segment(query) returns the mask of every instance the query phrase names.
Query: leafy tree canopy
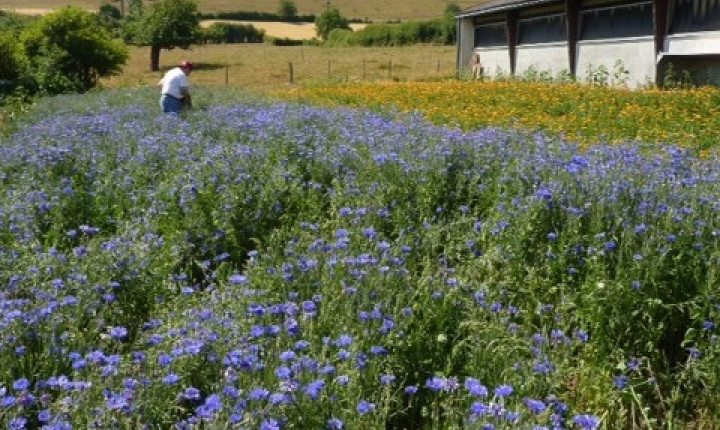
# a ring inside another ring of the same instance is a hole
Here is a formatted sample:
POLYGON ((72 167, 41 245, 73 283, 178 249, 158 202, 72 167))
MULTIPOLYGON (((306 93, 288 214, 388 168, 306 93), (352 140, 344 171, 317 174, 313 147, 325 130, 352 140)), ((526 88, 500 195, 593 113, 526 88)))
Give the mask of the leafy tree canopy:
MULTIPOLYGON (((200 16, 197 4, 194 0, 160 0, 153 3, 151 7, 139 12, 139 16, 129 19, 126 38, 128 42, 138 45, 151 46, 156 46, 162 49, 172 49, 176 47, 186 49, 198 38, 200 31, 200 16)), ((136 15, 137 11, 130 13, 136 15)))
POLYGON ((287 20, 291 20, 297 17, 298 10, 296 5, 293 1, 289 0, 280 0, 280 3, 278 11, 278 15, 280 19, 287 20))
POLYGON ((113 40, 111 35, 97 20, 94 14, 73 6, 69 6, 45 16, 24 30, 20 36, 25 56, 29 63, 29 72, 41 92, 54 93, 89 90, 98 83, 99 78, 117 73, 129 58, 127 48, 120 42, 113 40))
POLYGON ((344 18, 336 8, 332 8, 325 11, 317 17, 315 23, 317 36, 323 40, 327 40, 329 33, 335 29, 350 29, 349 22, 346 18, 344 18))
MULTIPOLYGON (((160 49, 172 49, 177 48, 188 49, 193 42, 199 41, 202 37, 202 32, 199 24, 200 14, 195 0, 157 0, 151 7, 144 9, 131 3, 131 12, 125 26, 125 39, 127 43, 151 47, 150 58, 150 69, 154 71, 159 70, 160 49)), ((135 0, 136 5, 140 0, 135 0)))

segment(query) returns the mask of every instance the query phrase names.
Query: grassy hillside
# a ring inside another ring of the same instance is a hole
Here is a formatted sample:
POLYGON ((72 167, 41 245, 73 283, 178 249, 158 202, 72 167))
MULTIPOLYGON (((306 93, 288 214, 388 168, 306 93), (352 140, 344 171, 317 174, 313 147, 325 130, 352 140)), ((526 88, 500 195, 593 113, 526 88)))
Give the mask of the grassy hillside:
MULTIPOLYGON (((300 14, 319 14, 329 5, 340 10, 343 15, 350 18, 366 18, 374 20, 405 19, 428 19, 436 17, 442 14, 450 0, 408 0, 396 1, 389 4, 381 0, 368 0, 364 1, 350 0, 294 0, 300 14)), ((279 5, 279 0, 197 0, 202 12, 241 11, 277 12, 279 5)), ((71 2, 64 0, 0 0, 0 8, 23 9, 56 9, 68 4, 72 4, 89 9, 96 10, 104 3, 109 2, 120 5, 110 0, 79 0, 71 2)), ((487 2, 489 0, 455 0, 454 3, 464 8, 487 2)))

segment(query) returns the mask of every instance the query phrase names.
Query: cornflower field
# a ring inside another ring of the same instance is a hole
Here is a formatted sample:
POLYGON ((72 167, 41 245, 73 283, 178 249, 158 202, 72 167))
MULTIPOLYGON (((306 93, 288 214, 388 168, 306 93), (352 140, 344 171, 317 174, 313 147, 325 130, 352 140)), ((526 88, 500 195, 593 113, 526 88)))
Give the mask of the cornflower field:
POLYGON ((718 342, 720 263, 720 166, 712 152, 701 158, 677 145, 647 147, 635 142, 583 146, 549 135, 509 128, 465 128, 432 124, 417 113, 385 112, 274 101, 223 89, 197 89, 195 99, 215 101, 182 117, 160 115, 155 91, 117 90, 46 99, 0 144, 0 423, 10 429, 632 429, 712 429, 720 426, 720 346, 718 342))

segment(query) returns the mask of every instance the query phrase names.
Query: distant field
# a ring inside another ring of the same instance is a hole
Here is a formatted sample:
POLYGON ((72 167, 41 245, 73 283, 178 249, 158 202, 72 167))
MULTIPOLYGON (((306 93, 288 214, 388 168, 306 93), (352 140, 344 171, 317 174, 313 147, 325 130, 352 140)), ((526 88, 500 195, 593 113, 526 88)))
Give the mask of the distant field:
MULTIPOLYGON (((266 35, 279 38, 302 39, 311 39, 316 36, 315 25, 312 23, 297 23, 275 22, 241 21, 215 20, 204 20, 201 24, 204 28, 218 22, 225 22, 235 24, 248 24, 252 25, 256 28, 264 30, 266 35)), ((353 30, 358 30, 363 28, 367 25, 358 23, 350 25, 353 30)))
MULTIPOLYGON (((196 45, 190 50, 177 49, 160 53, 161 69, 165 70, 177 64, 183 59, 190 59, 197 65, 190 78, 193 85, 239 87, 259 91, 266 91, 286 88, 291 89, 299 84, 323 82, 387 81, 391 80, 408 81, 441 79, 454 75, 456 51, 454 46, 417 45, 406 47, 372 48, 328 48, 313 46, 280 47, 263 44, 196 45), (293 69, 293 84, 290 83, 290 63, 293 69)), ((149 49, 132 47, 130 59, 122 74, 102 81, 105 86, 118 87, 155 85, 161 76, 161 72, 150 72, 149 67, 149 49)))
MULTIPOLYGON (((329 2, 325 0, 294 0, 300 14, 318 14, 325 10, 328 4, 332 7, 337 8, 343 16, 350 18, 368 19, 378 21, 401 19, 402 20, 429 19, 441 16, 450 0, 406 0, 389 2, 382 0, 334 0, 329 2)), ((112 0, 79 0, 71 2, 60 0, 0 0, 0 8, 4 9, 25 10, 34 14, 40 11, 57 9, 63 6, 71 4, 85 9, 98 10, 102 4, 107 3, 113 4, 119 7, 120 3, 112 0)), ((239 11, 276 12, 279 6, 279 0, 197 0, 202 12, 239 11)), ((462 8, 469 7, 488 2, 488 0, 456 0, 453 2, 462 8)))

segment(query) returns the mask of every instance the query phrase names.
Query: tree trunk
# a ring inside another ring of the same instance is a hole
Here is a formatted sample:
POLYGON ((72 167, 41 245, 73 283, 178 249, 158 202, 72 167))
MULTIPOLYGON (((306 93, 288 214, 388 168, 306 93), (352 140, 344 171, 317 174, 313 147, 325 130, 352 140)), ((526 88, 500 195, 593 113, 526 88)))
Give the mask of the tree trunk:
POLYGON ((151 71, 158 71, 159 69, 160 53, 161 48, 159 46, 153 45, 151 46, 150 57, 150 67, 151 71))

